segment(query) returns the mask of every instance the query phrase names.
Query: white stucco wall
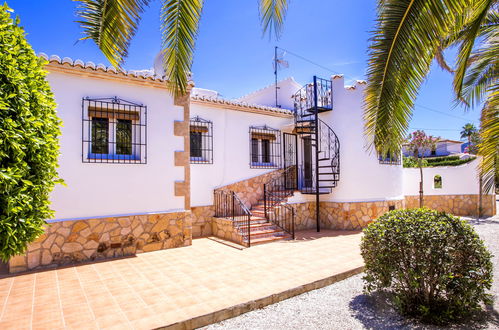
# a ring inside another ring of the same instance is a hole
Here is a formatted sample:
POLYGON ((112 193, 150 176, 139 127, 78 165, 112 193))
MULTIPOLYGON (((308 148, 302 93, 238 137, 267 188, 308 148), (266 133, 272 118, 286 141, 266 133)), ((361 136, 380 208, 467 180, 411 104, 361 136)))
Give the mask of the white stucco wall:
MULTIPOLYGON (((479 185, 477 168, 478 160, 475 160, 459 166, 447 167, 431 167, 423 168, 423 185, 424 194, 429 195, 452 195, 475 194, 479 194, 479 185), (435 175, 440 175, 442 178, 442 188, 435 189, 433 184, 435 175)), ((418 195, 419 191, 420 173, 418 168, 403 168, 403 179, 404 195, 418 195)))
POLYGON ((403 198, 402 187, 402 165, 394 165, 380 164, 376 153, 366 150, 367 143, 364 134, 363 108, 365 84, 357 82, 354 89, 345 89, 343 77, 333 77, 333 110, 320 114, 320 118, 328 124, 336 133, 340 141, 340 180, 337 187, 333 189, 331 194, 323 195, 321 200, 338 202, 375 201, 397 199, 403 198))
MULTIPOLYGON (((292 77, 277 82, 278 89, 277 100, 282 109, 287 109, 294 110, 294 102, 291 96, 295 94, 302 86, 295 81, 292 77)), ((268 106, 275 107, 275 84, 266 87, 239 98, 238 101, 254 104, 264 105, 268 106)))
POLYGON ((221 108, 208 104, 191 103, 190 113, 192 117, 198 116, 213 123, 213 164, 191 164, 191 206, 198 206, 213 205, 213 190, 218 187, 254 177, 275 170, 273 169, 266 169, 250 168, 250 149, 249 130, 250 126, 261 126, 265 125, 277 129, 281 129, 294 121, 292 117, 285 118, 221 108))
POLYGON ((64 219, 160 212, 184 209, 184 197, 174 197, 174 181, 183 179, 183 167, 174 167, 174 150, 183 150, 183 138, 173 136, 174 121, 183 119, 183 109, 173 105, 173 99, 164 88, 148 87, 128 84, 125 79, 121 81, 100 79, 56 72, 50 72, 48 79, 58 105, 58 114, 63 122, 62 135, 60 139, 61 150, 59 172, 67 186, 58 185, 51 195, 52 207, 56 212, 55 219, 64 219), (147 164, 126 164, 82 163, 82 97, 94 98, 117 97, 130 101, 147 105, 147 164))

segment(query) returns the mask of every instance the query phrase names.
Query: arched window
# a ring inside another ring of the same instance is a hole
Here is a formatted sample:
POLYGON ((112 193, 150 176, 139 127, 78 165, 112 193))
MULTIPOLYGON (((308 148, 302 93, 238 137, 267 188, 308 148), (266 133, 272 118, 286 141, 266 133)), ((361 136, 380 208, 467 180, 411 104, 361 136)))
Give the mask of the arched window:
POLYGON ((441 189, 442 187, 442 177, 439 175, 435 175, 434 178, 434 183, 433 188, 436 189, 441 189))

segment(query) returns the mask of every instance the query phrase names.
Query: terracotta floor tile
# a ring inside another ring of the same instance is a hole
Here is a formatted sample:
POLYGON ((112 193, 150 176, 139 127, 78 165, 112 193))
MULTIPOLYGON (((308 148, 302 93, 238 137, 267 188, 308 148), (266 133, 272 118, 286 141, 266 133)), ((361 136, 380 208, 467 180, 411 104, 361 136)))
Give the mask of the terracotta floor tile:
POLYGON ((153 316, 151 317, 145 317, 138 320, 132 322, 134 329, 141 330, 143 329, 146 330, 157 328, 166 325, 164 320, 162 319, 164 318, 160 318, 153 316))
POLYGON ((32 328, 35 329, 45 329, 49 330, 54 329, 63 329, 64 327, 64 323, 62 317, 60 318, 53 318, 47 319, 49 318, 39 319, 34 319, 32 323, 32 328))
POLYGON ((29 329, 31 328, 31 324, 30 320, 18 319, 16 320, 0 321, 0 329, 5 330, 18 330, 29 329))
POLYGON ((174 323, 190 317, 202 315, 251 300, 261 298, 312 282, 362 265, 359 247, 361 235, 357 232, 342 232, 324 231, 318 234, 314 232, 299 232, 296 241, 262 245, 240 250, 232 248, 209 239, 196 239, 190 247, 140 254, 135 257, 27 274, 0 279, 0 307, 5 306, 4 314, 0 322, 0 329, 21 328, 30 328, 32 316, 34 325, 58 328, 63 321, 67 329, 89 329, 101 327, 148 329, 174 323))
POLYGON ((95 330, 99 329, 96 322, 94 321, 88 321, 84 322, 80 322, 70 323, 66 324, 66 329, 73 330, 95 330))
POLYGON ((155 311, 152 309, 148 307, 144 308, 137 308, 125 311, 124 313, 128 320, 130 321, 134 321, 142 318, 149 317, 156 315, 155 311))
POLYGON ((123 314, 114 314, 112 315, 108 315, 100 317, 95 320, 99 328, 106 329, 115 326, 120 326, 124 328, 128 327, 129 328, 131 327, 130 324, 123 314))
POLYGON ((94 317, 92 315, 88 314, 82 314, 84 313, 77 315, 65 315, 64 317, 64 321, 67 327, 77 326, 78 325, 86 323, 91 323, 95 321, 94 317))

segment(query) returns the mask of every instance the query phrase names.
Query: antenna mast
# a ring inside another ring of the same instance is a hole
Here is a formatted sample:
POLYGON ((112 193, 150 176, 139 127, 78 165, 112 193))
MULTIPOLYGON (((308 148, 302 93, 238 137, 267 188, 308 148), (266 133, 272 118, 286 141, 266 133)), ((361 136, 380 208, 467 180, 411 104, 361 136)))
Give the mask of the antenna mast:
POLYGON ((278 88, 277 84, 278 80, 277 72, 278 68, 277 51, 278 47, 276 45, 275 47, 274 62, 274 66, 275 84, 275 107, 277 108, 279 107, 278 102, 278 88))

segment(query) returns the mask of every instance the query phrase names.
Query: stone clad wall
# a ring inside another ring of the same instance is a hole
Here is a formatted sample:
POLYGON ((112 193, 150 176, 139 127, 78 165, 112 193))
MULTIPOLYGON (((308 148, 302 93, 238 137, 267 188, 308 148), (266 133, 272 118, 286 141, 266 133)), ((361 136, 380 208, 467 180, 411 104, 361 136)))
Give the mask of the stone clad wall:
MULTIPOLYGON (((397 210, 404 207, 404 200, 396 200, 394 201, 361 202, 349 203, 325 202, 320 202, 320 210, 321 228, 327 229, 344 230, 357 230, 366 227, 369 223, 385 213, 389 211, 389 206, 394 206, 397 210)), ((298 230, 312 229, 316 228, 316 211, 315 202, 306 202, 308 203, 292 204, 295 209, 295 229, 298 230)))
POLYGON ((213 218, 212 225, 212 231, 215 236, 223 239, 243 245, 243 238, 235 229, 231 220, 222 218, 213 218))
POLYGON ((47 225, 45 233, 29 246, 26 255, 13 257, 9 262, 9 268, 11 273, 22 271, 74 263, 84 261, 89 261, 131 255, 139 253, 191 245, 192 238, 190 216, 189 212, 170 213, 141 215, 123 217, 54 222, 47 225))
MULTIPOLYGON (((385 213, 389 211, 389 207, 393 206, 397 209, 419 208, 419 196, 405 196, 405 200, 366 202, 336 203, 338 202, 320 202, 320 210, 321 228, 327 229, 346 230, 356 230, 364 228, 370 223, 385 213)), ((424 197, 425 207, 453 214, 459 216, 472 216, 477 215, 479 195, 429 195, 424 197)), ((316 227, 315 202, 306 202, 308 203, 291 204, 295 209, 295 230, 313 229, 316 227)), ((483 216, 489 216, 496 214, 496 202, 495 195, 483 195, 483 216)))
POLYGON ((203 206, 201 207, 192 207, 191 211, 192 227, 192 234, 193 238, 206 237, 212 235, 212 220, 214 216, 214 206, 203 206))
POLYGON ((290 204, 295 210, 295 230, 304 230, 316 228, 316 206, 315 202, 308 202, 304 203, 290 204))
POLYGON ((382 215, 389 211, 390 205, 396 209, 403 209, 405 205, 403 200, 394 200, 392 201, 382 201, 364 202, 346 203, 324 202, 320 202, 320 216, 324 227, 329 229, 344 230, 358 230, 366 227, 370 223, 382 215))
POLYGON ((263 198, 263 185, 281 174, 282 170, 276 170, 271 172, 245 180, 244 180, 218 188, 217 190, 230 190, 236 192, 238 196, 245 205, 249 208, 253 205, 257 204, 258 200, 263 198))
MULTIPOLYGON (((424 195, 424 206, 433 209, 453 214, 459 216, 476 216, 478 212, 479 195, 424 195)), ((482 202, 482 216, 492 216, 496 214, 496 195, 482 195, 482 202)), ((406 208, 419 208, 419 196, 405 196, 406 208)))

